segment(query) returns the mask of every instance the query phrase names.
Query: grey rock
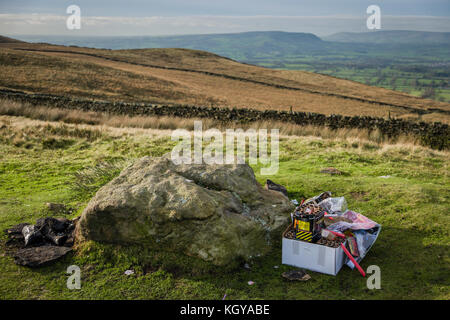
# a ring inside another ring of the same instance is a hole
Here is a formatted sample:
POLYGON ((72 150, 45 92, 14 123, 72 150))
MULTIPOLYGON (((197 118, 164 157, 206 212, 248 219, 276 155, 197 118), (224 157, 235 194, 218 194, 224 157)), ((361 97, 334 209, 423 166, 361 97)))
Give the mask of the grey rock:
POLYGON ((197 257, 217 265, 226 265, 233 264, 241 259, 245 261, 268 252, 271 248, 273 239, 278 239, 289 221, 289 214, 295 208, 285 196, 278 192, 264 189, 256 180, 252 169, 247 165, 174 165, 168 155, 160 158, 144 157, 125 169, 119 176, 100 189, 85 209, 77 225, 76 234, 79 239, 122 244, 127 243, 142 244, 165 250, 170 250, 197 257))

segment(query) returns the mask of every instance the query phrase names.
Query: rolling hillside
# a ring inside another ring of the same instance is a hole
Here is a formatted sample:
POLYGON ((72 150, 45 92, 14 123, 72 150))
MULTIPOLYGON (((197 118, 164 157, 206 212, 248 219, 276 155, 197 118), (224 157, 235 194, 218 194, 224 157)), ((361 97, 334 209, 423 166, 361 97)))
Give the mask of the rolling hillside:
POLYGON ((186 104, 207 106, 286 110, 322 113, 324 114, 361 115, 384 117, 388 116, 433 121, 449 122, 450 104, 422 99, 398 92, 369 86, 354 82, 302 71, 275 70, 241 63, 206 52, 186 49, 158 49, 108 50, 25 43, 5 40, 0 43, 0 63, 2 70, 0 77, 0 88, 18 90, 31 93, 40 93, 114 101, 147 102, 163 104, 186 104))
POLYGON ((450 32, 429 32, 419 31, 397 30, 385 30, 387 31, 382 31, 358 33, 346 32, 338 33, 322 38, 327 41, 331 41, 353 43, 390 44, 394 43, 409 44, 446 44, 450 43, 450 32))
POLYGON ((21 36, 19 39, 36 43, 50 43, 59 45, 114 49, 183 48, 207 51, 245 63, 266 67, 285 70, 303 70, 355 81, 369 85, 403 92, 416 96, 450 103, 450 75, 448 68, 450 61, 450 33, 439 32, 401 31, 394 30, 363 33, 340 33, 320 39, 313 34, 275 31, 246 32, 242 33, 168 36, 114 36, 110 37, 92 36, 21 36))

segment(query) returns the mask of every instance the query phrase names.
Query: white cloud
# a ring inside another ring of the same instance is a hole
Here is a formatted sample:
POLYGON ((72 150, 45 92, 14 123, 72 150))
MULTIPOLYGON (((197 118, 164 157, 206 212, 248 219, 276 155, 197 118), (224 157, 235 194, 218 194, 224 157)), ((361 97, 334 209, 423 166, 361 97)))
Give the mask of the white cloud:
MULTIPOLYGON (((161 16, 139 17, 116 17, 96 16, 82 17, 81 24, 81 30, 67 30, 65 22, 68 16, 48 14, 0 14, 0 33, 7 35, 18 35, 22 34, 35 35, 75 35, 79 36, 112 35, 153 35, 217 33, 278 30, 296 32, 311 32, 320 36, 343 31, 366 32, 365 16, 338 15, 326 16, 272 16, 268 15, 260 16, 187 16, 167 17, 161 16)), ((382 27, 387 30, 407 30, 440 31, 450 32, 450 17, 402 16, 387 16, 382 16, 382 27)))

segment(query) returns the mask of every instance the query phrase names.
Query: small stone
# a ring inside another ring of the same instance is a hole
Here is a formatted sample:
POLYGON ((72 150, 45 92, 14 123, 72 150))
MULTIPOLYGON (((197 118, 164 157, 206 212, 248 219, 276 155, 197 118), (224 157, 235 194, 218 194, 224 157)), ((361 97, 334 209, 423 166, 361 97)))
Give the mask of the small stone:
POLYGON ((341 171, 333 167, 327 167, 329 168, 325 168, 320 171, 322 173, 327 173, 333 175, 341 175, 342 173, 341 171))
POLYGON ((307 281, 311 279, 311 278, 307 273, 302 270, 293 270, 285 272, 282 275, 282 277, 291 281, 307 281))
POLYGON ((64 212, 66 210, 66 206, 64 204, 54 203, 46 203, 46 206, 48 210, 56 213, 64 212))

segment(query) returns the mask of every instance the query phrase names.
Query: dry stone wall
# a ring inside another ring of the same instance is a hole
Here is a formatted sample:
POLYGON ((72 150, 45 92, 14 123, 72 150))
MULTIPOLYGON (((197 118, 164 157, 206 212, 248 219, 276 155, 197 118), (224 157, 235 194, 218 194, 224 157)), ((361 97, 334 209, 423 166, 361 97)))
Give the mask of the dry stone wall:
POLYGON ((388 119, 365 116, 357 116, 327 115, 316 113, 295 112, 271 110, 258 110, 243 108, 225 108, 183 105, 164 105, 145 103, 114 102, 83 99, 44 94, 32 94, 11 90, 0 90, 0 96, 7 99, 39 105, 76 110, 100 112, 123 115, 170 116, 188 118, 207 118, 225 121, 251 122, 256 121, 278 121, 303 125, 325 126, 332 129, 347 128, 358 128, 372 130, 378 130, 387 137, 393 137, 403 134, 418 136, 423 144, 439 150, 450 149, 450 129, 448 125, 441 123, 415 122, 398 119, 388 119))

